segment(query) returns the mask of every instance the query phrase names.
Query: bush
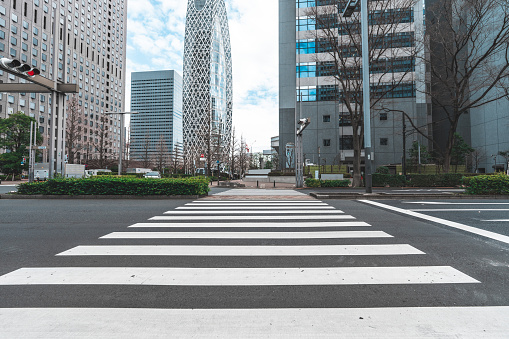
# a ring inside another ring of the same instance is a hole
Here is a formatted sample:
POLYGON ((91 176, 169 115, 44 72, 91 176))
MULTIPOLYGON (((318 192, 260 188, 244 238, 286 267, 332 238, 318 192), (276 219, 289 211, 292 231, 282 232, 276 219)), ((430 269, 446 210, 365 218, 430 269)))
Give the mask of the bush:
POLYGON ((385 174, 390 174, 389 168, 385 166, 381 166, 376 169, 376 173, 385 174))
POLYGON ((509 176, 503 174, 491 175, 482 175, 474 177, 469 178, 465 181, 462 181, 467 185, 466 190, 466 194, 473 194, 486 195, 490 194, 501 195, 509 195, 509 176))
POLYGON ((154 195, 205 195, 209 190, 207 179, 203 178, 175 179, 146 179, 105 176, 99 177, 92 177, 88 179, 55 179, 43 182, 25 183, 18 186, 18 194, 34 195, 38 194, 47 195, 135 195, 139 196, 154 195))
POLYGON ((393 187, 401 187, 406 185, 407 183, 405 176, 401 175, 394 175, 388 174, 374 173, 372 176, 372 185, 375 187, 384 187, 388 186, 393 187))
POLYGON ((304 180, 307 187, 349 187, 350 183, 350 180, 319 180, 312 178, 308 178, 304 180))
POLYGON ((320 187, 320 180, 312 178, 306 178, 305 181, 305 185, 308 187, 320 187))

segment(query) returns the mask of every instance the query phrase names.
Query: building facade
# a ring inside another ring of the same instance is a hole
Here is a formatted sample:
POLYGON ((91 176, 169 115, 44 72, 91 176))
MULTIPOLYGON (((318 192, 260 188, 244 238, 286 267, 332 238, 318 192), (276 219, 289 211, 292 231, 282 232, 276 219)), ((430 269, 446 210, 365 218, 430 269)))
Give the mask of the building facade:
MULTIPOLYGON (((79 134, 73 146, 76 150, 75 162, 80 163, 99 157, 99 152, 118 158, 120 139, 120 115, 105 115, 106 112, 122 112, 125 108, 125 77, 127 9, 127 2, 122 0, 0 0, 0 56, 21 61, 39 69, 42 77, 62 82, 79 84, 79 93, 75 94, 80 108, 77 130, 79 134), (58 62, 54 73, 53 60, 58 62), (56 29, 52 30, 54 24, 56 29)), ((50 94, 22 93, 18 94, 0 93, 0 118, 7 118, 10 114, 20 111, 36 119, 43 138, 43 145, 49 146, 51 128, 59 124, 65 131, 66 117, 59 117, 51 110, 52 99, 50 94)), ((18 83, 23 81, 0 70, 0 79, 5 83, 18 83)), ((57 145, 54 151, 59 153, 63 152, 64 131, 63 135, 56 135, 57 145)), ((47 162, 49 158, 49 147, 38 161, 47 162)), ((62 106, 67 106, 68 95, 62 106)))
POLYGON ((232 65, 230 41, 227 13, 224 0, 189 0, 187 9, 185 39, 183 79, 184 83, 183 100, 183 126, 184 150, 189 157, 194 159, 201 154, 206 154, 209 160, 218 159, 229 153, 232 128, 232 65))
POLYGON ((182 76, 175 71, 171 70, 161 70, 163 71, 135 72, 131 73, 131 110, 139 113, 131 116, 130 141, 130 159, 154 163, 163 154, 169 154, 174 151, 176 147, 181 147, 182 139, 182 76))
MULTIPOLYGON (((335 61, 330 52, 330 43, 320 37, 325 29, 334 30, 342 55, 339 59, 348 60, 349 37, 342 25, 350 25, 338 21, 338 13, 347 1, 325 0, 279 0, 279 164, 281 168, 289 168, 294 166, 294 159, 290 159, 295 141, 296 122, 301 118, 311 118, 311 123, 303 133, 303 152, 306 163, 325 165, 346 164, 351 171, 353 162, 353 131, 347 108, 340 99, 342 90, 330 70, 335 61), (330 19, 322 20, 332 25, 334 29, 322 27, 316 16, 326 12, 330 19)), ((421 126, 429 123, 427 98, 416 89, 425 83, 425 67, 413 53, 418 36, 423 34, 423 17, 424 1, 417 1, 413 7, 398 8, 396 4, 390 10, 404 13, 397 28, 398 33, 392 36, 390 46, 385 53, 386 57, 382 61, 392 67, 388 73, 385 68, 382 82, 376 68, 371 69, 371 85, 372 93, 383 91, 384 87, 393 85, 395 80, 401 82, 381 100, 371 111, 372 139, 372 149, 375 167, 382 165, 401 163, 403 152, 403 133, 402 110, 410 115, 421 126), (399 71, 400 65, 409 69, 403 74, 399 71)), ((407 150, 414 139, 424 142, 422 136, 406 133, 407 150)), ((354 53, 350 57, 360 59, 360 55, 354 53)), ((369 25, 377 22, 373 19, 369 25)))

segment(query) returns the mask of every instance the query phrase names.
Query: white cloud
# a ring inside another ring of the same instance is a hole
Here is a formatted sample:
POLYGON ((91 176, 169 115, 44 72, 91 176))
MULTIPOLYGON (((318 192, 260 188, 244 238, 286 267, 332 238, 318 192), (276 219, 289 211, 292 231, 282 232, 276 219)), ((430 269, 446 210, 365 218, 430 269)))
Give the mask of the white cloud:
MULTIPOLYGON (((239 0, 226 0, 228 12, 232 51, 234 104, 233 111, 233 120, 237 136, 243 135, 247 142, 252 144, 256 140, 253 146, 255 151, 259 151, 270 148, 270 137, 278 135, 278 103, 277 99, 278 85, 278 3, 273 0, 259 0, 255 1, 239 0)), ((182 74, 182 60, 184 47, 185 19, 188 1, 182 0, 130 0, 128 8, 127 88, 126 101, 130 101, 130 72, 163 69, 173 69, 182 74)))

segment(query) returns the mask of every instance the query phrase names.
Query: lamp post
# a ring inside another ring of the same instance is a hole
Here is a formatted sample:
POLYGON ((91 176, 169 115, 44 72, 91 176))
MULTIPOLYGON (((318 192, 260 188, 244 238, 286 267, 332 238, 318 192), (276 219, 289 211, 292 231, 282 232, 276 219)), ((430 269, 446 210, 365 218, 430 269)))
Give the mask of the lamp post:
POLYGON ((369 59, 368 28, 368 0, 349 0, 342 15, 344 17, 350 17, 358 5, 359 1, 361 4, 361 28, 362 50, 362 58, 363 98, 363 107, 364 129, 365 157, 365 171, 366 193, 372 193, 372 169, 371 146, 370 95, 370 72, 369 59))
POLYGON ((131 114, 138 114, 138 112, 106 112, 103 114, 112 115, 121 115, 121 123, 120 130, 121 128, 120 139, 119 160, 118 171, 118 175, 121 175, 122 171, 122 161, 124 146, 124 128, 125 130, 124 123, 124 116, 122 115, 131 114))

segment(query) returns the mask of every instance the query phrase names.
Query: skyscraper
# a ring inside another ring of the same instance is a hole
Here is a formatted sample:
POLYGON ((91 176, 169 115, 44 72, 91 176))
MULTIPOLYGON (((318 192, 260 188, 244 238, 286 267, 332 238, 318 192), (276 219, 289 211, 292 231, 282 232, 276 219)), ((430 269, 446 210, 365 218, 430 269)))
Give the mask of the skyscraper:
POLYGON ((172 70, 163 71, 133 72, 131 78, 131 109, 139 114, 131 115, 130 144, 130 151, 131 159, 145 161, 149 164, 155 163, 160 154, 167 155, 182 143, 182 77, 176 72, 172 70))
MULTIPOLYGON (((0 1, 0 56, 19 60, 40 69, 42 76, 68 83, 79 83, 79 92, 76 96, 81 110, 78 125, 79 135, 73 148, 77 151, 74 162, 83 162, 87 158, 98 157, 98 148, 114 157, 118 157, 120 133, 120 115, 102 116, 106 112, 122 112, 125 108, 125 77, 127 10, 126 1, 116 0, 59 1, 53 0, 0 1), (57 68, 56 75, 53 71, 53 45, 57 68), (52 34, 52 24, 56 24, 55 34, 52 34)), ((58 117, 51 110, 51 95, 34 93, 6 94, 0 93, 0 118, 7 118, 10 114, 20 111, 36 119, 39 123, 44 145, 49 146, 50 129, 58 124, 64 127, 65 117, 58 117)), ((5 83, 23 82, 13 76, 0 71, 0 79, 5 83)), ((62 152, 63 135, 56 135, 58 152, 62 152)), ((44 152, 42 162, 48 161, 48 150, 44 152)))
POLYGON ((186 19, 183 78, 184 82, 183 101, 183 131, 185 152, 193 159, 200 154, 206 154, 208 159, 220 160, 221 156, 228 153, 232 128, 232 66, 230 40, 226 8, 224 0, 189 0, 186 19))

